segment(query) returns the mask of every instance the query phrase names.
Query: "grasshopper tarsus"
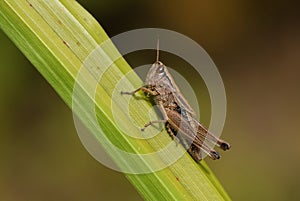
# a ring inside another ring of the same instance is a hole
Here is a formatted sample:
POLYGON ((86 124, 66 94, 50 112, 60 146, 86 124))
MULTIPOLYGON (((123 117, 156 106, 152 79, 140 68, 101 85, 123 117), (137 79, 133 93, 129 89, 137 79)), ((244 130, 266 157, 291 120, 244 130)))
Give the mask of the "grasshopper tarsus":
POLYGON ((142 87, 139 88, 135 89, 137 90, 131 91, 121 91, 121 95, 136 95, 134 94, 142 89, 142 87))
POLYGON ((121 91, 121 95, 134 95, 134 93, 132 92, 127 92, 121 91))

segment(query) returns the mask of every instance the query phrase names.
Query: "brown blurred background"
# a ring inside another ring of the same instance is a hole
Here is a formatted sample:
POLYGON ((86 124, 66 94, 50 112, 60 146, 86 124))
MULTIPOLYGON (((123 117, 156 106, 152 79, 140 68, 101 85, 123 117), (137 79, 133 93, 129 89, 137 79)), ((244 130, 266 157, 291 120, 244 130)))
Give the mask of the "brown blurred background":
MULTIPOLYGON (((220 1, 127 1, 107 0, 99 1, 85 0, 80 2, 101 24, 110 36, 135 28, 156 27, 174 30, 190 37, 206 49, 218 67, 226 88, 228 103, 227 119, 222 137, 232 143, 232 149, 224 154, 220 161, 207 161, 233 200, 270 200, 274 201, 293 200, 300 200, 300 128, 299 86, 300 82, 300 6, 292 1, 240 1, 236 0, 220 1)), ((1 57, 0 82, 0 199, 16 201, 23 200, 121 200, 142 200, 138 194, 124 176, 101 165, 92 158, 82 146, 74 129, 71 111, 43 78, 4 34, 0 32, 0 53, 1 57)), ((135 61, 134 56, 129 58, 130 65, 143 64, 142 60, 135 61)), ((147 55, 144 62, 152 62, 154 58, 147 55)))

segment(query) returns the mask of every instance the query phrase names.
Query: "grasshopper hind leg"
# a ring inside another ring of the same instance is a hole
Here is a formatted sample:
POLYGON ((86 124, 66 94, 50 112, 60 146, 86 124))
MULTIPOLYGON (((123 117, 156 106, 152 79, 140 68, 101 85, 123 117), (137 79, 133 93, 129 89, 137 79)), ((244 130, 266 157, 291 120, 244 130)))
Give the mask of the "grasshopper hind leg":
POLYGON ((193 157, 193 159, 197 162, 201 161, 203 159, 202 154, 201 148, 200 150, 199 148, 194 146, 195 145, 191 145, 191 146, 188 150, 189 154, 193 157))
POLYGON ((223 141, 220 143, 220 148, 225 151, 230 149, 230 146, 227 142, 223 141))
POLYGON ((207 145, 200 141, 196 141, 191 142, 192 139, 188 139, 184 137, 183 133, 179 132, 175 129, 167 122, 166 121, 165 127, 167 131, 172 138, 174 140, 175 140, 181 144, 188 152, 197 163, 203 159, 203 153, 206 153, 211 159, 215 160, 220 158, 221 157, 219 153, 213 149, 209 148, 207 145))
POLYGON ((168 122, 166 122, 165 127, 168 133, 171 137, 172 139, 176 141, 176 144, 180 143, 179 142, 179 140, 177 136, 176 137, 177 133, 173 128, 172 130, 172 128, 168 122))
MULTIPOLYGON (((195 161, 198 162, 202 160, 203 158, 203 150, 200 148, 194 145, 190 145, 192 146, 188 149, 188 151, 195 161)), ((217 151, 213 150, 209 150, 208 152, 208 156, 212 159, 214 160, 219 159, 220 159, 221 156, 220 155, 217 151)))
POLYGON ((167 131, 171 137, 172 139, 176 141, 176 145, 178 145, 180 142, 184 148, 187 149, 189 148, 189 146, 185 141, 180 134, 181 133, 177 134, 179 133, 173 128, 172 127, 168 122, 166 122, 165 127, 167 131))

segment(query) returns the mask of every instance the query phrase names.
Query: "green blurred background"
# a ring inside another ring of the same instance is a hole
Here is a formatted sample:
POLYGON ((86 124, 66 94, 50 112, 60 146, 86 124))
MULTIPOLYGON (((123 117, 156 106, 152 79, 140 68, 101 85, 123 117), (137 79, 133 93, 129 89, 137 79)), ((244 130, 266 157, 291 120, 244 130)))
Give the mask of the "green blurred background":
MULTIPOLYGON (((300 200, 300 145, 299 127, 300 123, 299 91, 300 77, 300 17, 299 6, 291 1, 240 1, 236 0, 220 1, 128 1, 107 0, 99 1, 85 0, 80 2, 101 24, 110 36, 135 28, 156 27, 174 30, 190 37, 206 49, 218 67, 226 88, 228 103, 227 119, 222 137, 232 144, 232 150, 223 154, 223 159, 216 161, 206 160, 217 176, 233 200, 272 200, 276 201, 289 200, 300 200)), ((71 110, 65 105, 55 92, 37 71, 4 34, 0 31, 0 53, 1 57, 0 82, 0 200, 18 201, 23 200, 121 200, 143 200, 122 174, 104 167, 92 158, 82 146, 74 128, 71 110)), ((127 57, 132 66, 153 61, 153 54, 140 57, 136 60, 137 56, 127 57)), ((209 112, 204 112, 204 122, 209 118, 209 112)))

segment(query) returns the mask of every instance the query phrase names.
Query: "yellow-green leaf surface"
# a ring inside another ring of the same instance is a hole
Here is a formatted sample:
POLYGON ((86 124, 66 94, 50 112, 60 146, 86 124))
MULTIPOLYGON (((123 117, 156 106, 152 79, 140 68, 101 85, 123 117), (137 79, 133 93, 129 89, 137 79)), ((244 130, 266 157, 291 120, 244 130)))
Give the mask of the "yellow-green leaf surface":
MULTIPOLYGON (((164 164, 164 160, 158 156, 149 159, 140 154, 151 153, 164 148, 165 144, 174 143, 165 131, 154 137, 147 140, 139 139, 125 135, 114 120, 114 112, 118 115, 122 125, 129 125, 130 121, 127 117, 122 108, 126 106, 129 97, 121 96, 118 92, 125 90, 130 90, 143 84, 137 75, 131 73, 122 86, 117 84, 125 75, 133 70, 120 55, 96 20, 75 1, 71 0, 52 1, 32 0, 0 0, 0 27, 10 38, 39 71, 57 92, 70 108, 75 101, 79 107, 75 112, 84 124, 91 132, 121 170, 129 170, 133 165, 149 169, 164 164), (89 60, 89 65, 96 68, 87 68, 83 78, 77 84, 79 90, 75 100, 72 99, 75 82, 79 71, 91 53, 104 41, 108 41, 98 49, 97 56, 89 60), (132 160, 123 158, 103 140, 106 136, 115 146, 127 152, 137 155, 138 159, 132 160), (87 101, 93 102, 98 122, 101 126, 103 134, 93 120, 86 105, 87 101), (91 94, 89 90, 89 84, 92 79, 97 84, 96 95, 91 94), (101 81, 95 80, 95 74, 102 72, 101 81), (107 69, 105 68, 111 61, 115 62, 107 69), (114 103, 114 111, 113 113, 111 107, 114 103)), ((198 164, 186 153, 179 160, 166 168, 152 173, 142 174, 126 174, 126 176, 139 192, 147 200, 231 200, 226 193, 211 171, 204 162, 198 164)), ((150 119, 144 111, 149 111, 151 106, 148 102, 130 98, 130 113, 137 125, 141 126, 150 119)), ((141 135, 137 128, 131 130, 137 136, 141 135)))

